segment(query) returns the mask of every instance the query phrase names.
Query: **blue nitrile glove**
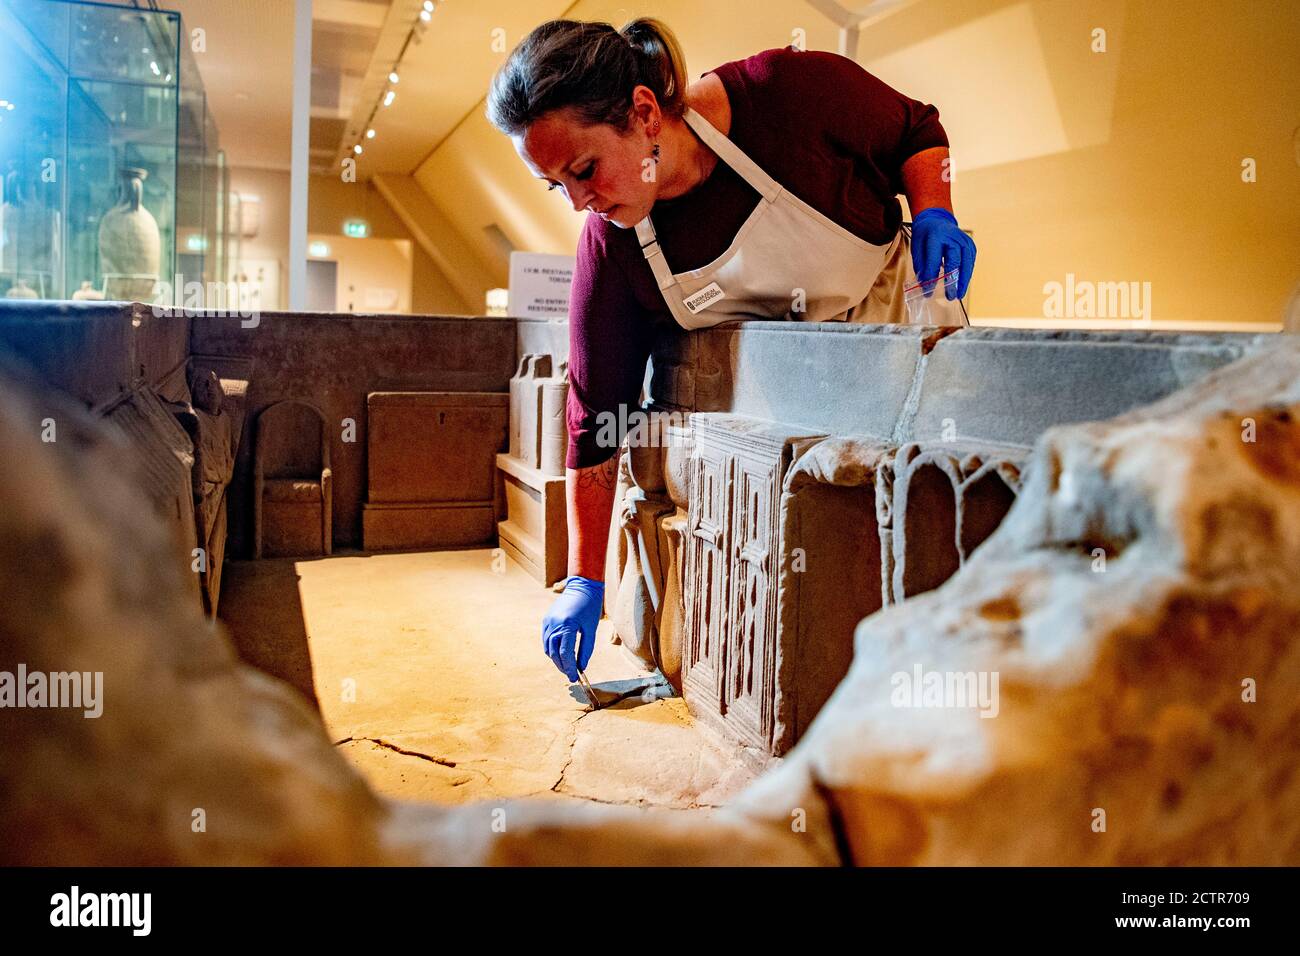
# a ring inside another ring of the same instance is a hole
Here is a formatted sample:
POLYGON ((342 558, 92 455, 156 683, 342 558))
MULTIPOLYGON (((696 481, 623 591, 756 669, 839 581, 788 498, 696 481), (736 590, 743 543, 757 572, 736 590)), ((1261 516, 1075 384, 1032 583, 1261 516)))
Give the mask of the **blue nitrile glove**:
POLYGON ((544 651, 571 682, 578 682, 578 670, 584 670, 593 652, 597 626, 603 605, 604 583, 575 575, 566 578, 564 589, 551 606, 542 621, 542 638, 544 651))
POLYGON ((973 240, 960 229, 954 215, 947 210, 937 207, 932 207, 915 214, 912 227, 911 247, 914 269, 920 283, 931 282, 941 275, 940 265, 942 260, 944 274, 956 268, 959 272, 955 288, 950 281, 945 282, 947 299, 964 298, 973 272, 976 250, 973 240))

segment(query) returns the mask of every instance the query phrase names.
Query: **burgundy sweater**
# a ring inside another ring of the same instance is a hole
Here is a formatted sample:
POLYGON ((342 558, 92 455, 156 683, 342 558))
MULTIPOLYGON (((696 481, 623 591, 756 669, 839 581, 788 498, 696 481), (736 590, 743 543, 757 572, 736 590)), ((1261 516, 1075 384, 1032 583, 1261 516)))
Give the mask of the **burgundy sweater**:
MULTIPOLYGON (((902 163, 918 151, 949 145, 935 108, 905 97, 843 56, 788 48, 769 50, 716 68, 731 106, 730 139, 785 188, 847 230, 876 245, 891 242, 901 222, 902 163)), ((584 468, 607 461, 617 449, 597 446, 602 411, 623 422, 638 406, 647 361, 656 335, 667 325, 675 326, 632 229, 622 229, 589 213, 579 243, 569 309, 570 334, 567 468, 584 468)), ((719 160, 705 181, 685 195, 655 203, 651 214, 664 257, 674 273, 700 268, 723 253, 758 202, 759 195, 725 163, 719 160)))

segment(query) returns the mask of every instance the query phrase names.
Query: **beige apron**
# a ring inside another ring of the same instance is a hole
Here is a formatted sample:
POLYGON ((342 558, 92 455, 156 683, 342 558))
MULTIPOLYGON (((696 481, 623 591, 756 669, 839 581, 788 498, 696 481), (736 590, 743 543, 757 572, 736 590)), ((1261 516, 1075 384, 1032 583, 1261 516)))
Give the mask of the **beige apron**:
POLYGON ((703 268, 675 274, 668 268, 649 216, 635 225, 636 233, 663 297, 676 321, 685 329, 697 329, 736 319, 796 319, 806 321, 906 322, 902 289, 913 280, 908 241, 901 230, 891 243, 877 246, 849 232, 778 184, 738 147, 689 106, 683 118, 707 146, 760 194, 760 201, 723 254, 703 268))

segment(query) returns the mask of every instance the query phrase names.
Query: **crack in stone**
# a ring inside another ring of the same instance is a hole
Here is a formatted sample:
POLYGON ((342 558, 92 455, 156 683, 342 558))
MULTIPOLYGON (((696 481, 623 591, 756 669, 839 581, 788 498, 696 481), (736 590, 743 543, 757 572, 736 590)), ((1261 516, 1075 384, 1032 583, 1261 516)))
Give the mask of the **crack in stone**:
MULTIPOLYGON (((615 800, 603 799, 580 793, 561 790, 568 768, 573 762, 578 733, 578 725, 583 719, 596 711, 592 709, 587 709, 578 715, 570 725, 572 733, 569 745, 569 756, 561 770, 555 783, 550 787, 549 791, 569 798, 613 806, 629 806, 658 807, 662 805, 643 798, 632 800, 615 800)), ((679 807, 674 809, 695 810, 719 810, 724 804, 703 803, 693 799, 684 807, 679 807)), ((642 689, 628 691, 616 699, 619 701, 640 694, 642 689)), ((607 705, 603 704, 601 710, 607 709, 607 705)), ((544 791, 536 791, 537 795, 544 791)))
POLYGON ((561 769, 557 781, 549 788, 551 792, 560 793, 559 787, 563 784, 565 774, 573 761, 578 732, 577 725, 584 718, 596 710, 588 709, 578 715, 570 725, 571 734, 568 746, 568 758, 561 769))
POLYGON ((437 757, 417 751, 408 750, 381 738, 369 737, 354 737, 350 736, 334 742, 335 746, 350 742, 359 742, 366 741, 401 754, 418 758, 446 767, 457 768, 457 762, 445 758, 437 757))

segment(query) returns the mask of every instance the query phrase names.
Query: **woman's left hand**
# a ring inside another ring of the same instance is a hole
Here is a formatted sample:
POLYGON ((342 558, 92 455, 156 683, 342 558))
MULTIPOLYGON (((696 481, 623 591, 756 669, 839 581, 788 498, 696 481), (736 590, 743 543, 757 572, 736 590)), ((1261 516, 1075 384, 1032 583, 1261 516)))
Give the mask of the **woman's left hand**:
POLYGON ((919 281, 923 283, 931 282, 943 274, 955 269, 958 273, 955 284, 951 279, 945 283, 946 298, 964 298, 973 272, 976 250, 973 240, 960 229, 954 214, 940 207, 930 207, 913 216, 911 247, 914 269, 919 281))

